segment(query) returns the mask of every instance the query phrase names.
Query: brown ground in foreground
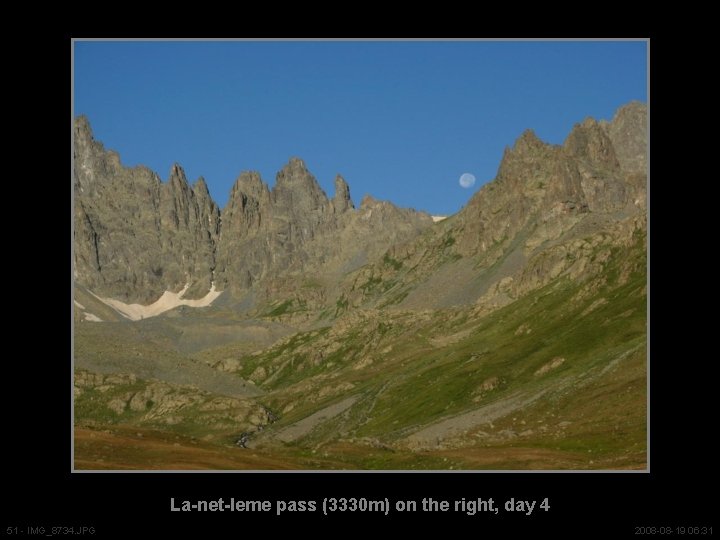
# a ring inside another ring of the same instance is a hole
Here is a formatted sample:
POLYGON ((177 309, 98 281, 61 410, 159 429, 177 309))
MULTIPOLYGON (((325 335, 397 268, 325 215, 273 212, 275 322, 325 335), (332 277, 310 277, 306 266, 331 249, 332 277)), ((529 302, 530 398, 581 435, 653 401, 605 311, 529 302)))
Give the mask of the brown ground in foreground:
POLYGON ((596 469, 645 469, 644 452, 637 455, 600 459, 589 465, 586 457, 574 452, 528 447, 475 447, 453 450, 441 450, 416 453, 398 453, 345 444, 332 445, 318 455, 296 455, 280 450, 269 453, 265 450, 241 449, 159 431, 117 426, 111 431, 75 428, 75 470, 232 470, 373 469, 398 470, 422 469, 509 470, 596 469))
POLYGON ((644 451, 632 456, 597 458, 591 463, 583 456, 576 452, 562 451, 542 448, 512 447, 499 448, 495 447, 483 448, 479 447, 441 452, 438 454, 462 460, 468 468, 476 469, 549 470, 585 470, 602 469, 625 470, 642 470, 646 468, 644 451))
POLYGON ((80 470, 225 470, 294 469, 298 466, 285 460, 258 454, 248 450, 242 451, 232 447, 226 447, 187 437, 149 430, 133 428, 117 428, 110 432, 79 428, 75 428, 75 469, 80 470))

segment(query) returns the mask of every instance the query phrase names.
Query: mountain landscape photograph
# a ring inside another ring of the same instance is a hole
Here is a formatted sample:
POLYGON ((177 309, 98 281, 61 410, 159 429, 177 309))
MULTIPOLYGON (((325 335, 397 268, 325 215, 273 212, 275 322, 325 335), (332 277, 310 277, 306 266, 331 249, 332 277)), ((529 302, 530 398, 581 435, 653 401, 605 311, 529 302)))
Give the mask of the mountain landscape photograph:
POLYGON ((647 41, 428 41, 138 41, 78 40, 73 42, 72 189, 72 447, 74 471, 305 470, 332 471, 648 471, 648 255, 649 129, 647 41))

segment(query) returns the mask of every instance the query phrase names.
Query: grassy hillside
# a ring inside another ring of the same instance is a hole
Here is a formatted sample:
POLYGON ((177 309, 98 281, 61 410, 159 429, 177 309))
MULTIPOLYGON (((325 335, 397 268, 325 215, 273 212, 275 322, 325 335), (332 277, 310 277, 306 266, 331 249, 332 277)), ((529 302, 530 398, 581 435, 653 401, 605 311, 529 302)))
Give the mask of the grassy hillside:
POLYGON ((170 440, 183 459, 166 461, 167 467, 253 468, 508 469, 645 468, 646 458, 646 287, 644 234, 637 234, 632 245, 614 249, 599 272, 577 280, 563 275, 502 308, 487 313, 481 306, 432 310, 358 309, 339 314, 333 325, 306 329, 261 350, 244 340, 191 353, 177 351, 159 323, 139 339, 131 339, 138 327, 127 324, 82 324, 76 334, 76 367, 104 373, 133 371, 135 379, 106 384, 108 389, 82 388, 76 400, 76 421, 84 429, 76 447, 76 466, 92 468, 114 463, 119 467, 162 467, 162 460, 147 457, 170 440), (105 447, 123 446, 110 461, 98 462, 98 442, 87 434, 100 430, 105 447), (122 442, 136 429, 151 430, 153 441, 122 442), (148 399, 142 408, 138 401, 160 391, 164 407, 148 399), (247 449, 234 446, 239 435, 247 434, 247 449))

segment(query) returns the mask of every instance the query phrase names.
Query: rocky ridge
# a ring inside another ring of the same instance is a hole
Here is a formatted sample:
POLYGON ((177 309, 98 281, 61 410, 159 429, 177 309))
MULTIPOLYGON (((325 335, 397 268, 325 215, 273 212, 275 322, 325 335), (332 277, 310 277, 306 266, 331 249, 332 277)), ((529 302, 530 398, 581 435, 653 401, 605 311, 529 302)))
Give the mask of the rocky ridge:
POLYGON ((635 231, 646 229, 647 108, 644 104, 633 102, 619 109, 611 122, 600 122, 589 118, 575 126, 562 146, 543 143, 531 130, 524 131, 512 148, 506 148, 495 180, 482 187, 461 211, 430 228, 414 242, 392 246, 384 258, 350 276, 342 290, 350 305, 400 306, 410 308, 447 307, 478 302, 503 304, 571 270, 574 278, 602 270, 601 260, 588 261, 589 244, 605 243, 609 255, 610 245, 627 245, 635 231))
POLYGON ((146 167, 123 167, 118 155, 94 140, 87 117, 77 117, 75 124, 74 150, 75 238, 75 280, 99 296, 145 305, 153 303, 167 291, 178 293, 186 288, 183 298, 201 298, 210 291, 214 281, 219 290, 229 290, 237 297, 251 290, 261 298, 279 294, 289 277, 301 274, 325 276, 353 270, 384 251, 391 243, 407 241, 432 224, 430 216, 424 213, 403 209, 366 197, 358 211, 352 203, 349 186, 339 174, 335 180, 336 195, 330 200, 300 158, 292 158, 278 174, 275 185, 271 190, 257 172, 243 172, 236 181, 225 209, 221 212, 211 198, 203 177, 190 186, 182 168, 175 164, 166 183, 146 167))
POLYGON ((154 301, 166 290, 179 291, 188 283, 187 298, 201 297, 210 289, 215 265, 214 250, 220 226, 219 210, 211 198, 204 180, 200 178, 191 187, 179 165, 173 165, 168 183, 163 183, 155 173, 143 166, 130 168, 123 167, 116 152, 105 150, 102 144, 94 140, 87 119, 79 116, 75 124, 74 151, 74 191, 75 277, 78 282, 99 294, 125 301, 131 300, 146 304, 154 301))

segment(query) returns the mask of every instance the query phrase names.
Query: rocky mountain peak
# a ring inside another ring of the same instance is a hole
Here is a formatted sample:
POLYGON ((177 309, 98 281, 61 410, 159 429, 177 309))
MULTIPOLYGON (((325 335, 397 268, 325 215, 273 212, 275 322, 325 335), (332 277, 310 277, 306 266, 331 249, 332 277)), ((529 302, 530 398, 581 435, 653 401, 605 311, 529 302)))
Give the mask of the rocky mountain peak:
POLYGON ((634 126, 641 129, 644 129, 647 119, 647 104, 634 100, 618 108, 611 122, 615 124, 622 123, 630 124, 627 127, 634 126))
POLYGON ((603 126, 592 118, 588 118, 581 123, 576 124, 563 144, 565 151, 579 159, 588 160, 609 169, 615 169, 619 167, 612 142, 603 126))
MULTIPOLYGON (((206 183, 204 177, 200 176, 192 186, 192 190, 194 193, 199 213, 199 222, 203 224, 207 224, 208 232, 212 245, 214 246, 220 231, 220 212, 217 204, 213 201, 206 183)), ((214 254, 211 261, 214 268, 214 254)))
POLYGON ((647 106, 641 102, 635 101, 620 108, 607 128, 608 135, 614 146, 617 158, 623 170, 630 174, 643 176, 647 168, 647 127, 648 123, 647 114, 647 106))
POLYGON ((184 169, 177 163, 174 163, 170 170, 170 174, 168 184, 171 188, 176 189, 187 190, 189 187, 185 173, 184 169))
POLYGON ((360 205, 360 209, 363 210, 379 205, 382 202, 367 194, 362 198, 360 205))
POLYGON ((197 196, 189 185, 183 170, 178 164, 172 165, 167 183, 162 183, 157 175, 145 167, 123 167, 116 153, 105 150, 101 144, 93 140, 89 124, 84 117, 76 120, 75 155, 75 272, 77 281, 99 295, 133 303, 149 304, 156 300, 166 291, 179 291, 187 285, 186 298, 201 297, 210 289, 214 264, 214 244, 219 225, 219 213, 202 181, 197 196))
POLYGON ((512 151, 520 154, 531 153, 537 150, 546 148, 548 144, 539 139, 534 130, 530 129, 526 129, 516 141, 512 151))
MULTIPOLYGON (((227 204, 222 213, 224 238, 228 238, 230 242, 256 233, 261 225, 263 216, 270 203, 270 199, 268 187, 262 180, 259 173, 254 171, 244 171, 238 177, 232 188, 227 204)), ((225 257, 230 257, 230 254, 224 254, 225 257)))
POLYGON ((90 125, 89 120, 86 115, 80 115, 75 118, 74 126, 75 130, 75 135, 76 139, 92 140, 93 138, 92 130, 90 125))
POLYGON ((314 215, 321 215, 329 212, 329 201, 325 193, 321 188, 314 176, 310 173, 301 159, 294 157, 279 171, 276 177, 276 183, 272 191, 274 206, 278 215, 293 216, 304 222, 314 222, 318 220, 310 216, 314 215))
MULTIPOLYGON (((496 178, 498 182, 508 184, 506 189, 517 194, 524 191, 528 180, 535 176, 546 174, 548 166, 554 161, 558 152, 558 147, 551 145, 540 140, 532 129, 527 129, 519 137, 512 148, 506 148, 501 161, 496 178)), ((477 204, 481 198, 485 196, 482 189, 469 201, 469 206, 477 204)))
POLYGON ((244 171, 238 177, 232 189, 228 204, 230 204, 231 200, 240 194, 247 196, 259 201, 267 199, 269 195, 269 191, 267 185, 263 182, 259 173, 255 171, 244 171))
POLYGON ((88 119, 84 116, 80 116, 75 119, 74 126, 74 150, 75 182, 76 188, 89 194, 94 193, 97 188, 96 181, 110 175, 115 175, 120 170, 121 166, 119 155, 112 151, 106 151, 103 145, 94 139, 93 133, 88 119))
POLYGON ((348 184, 340 174, 338 174, 335 179, 335 194, 332 203, 336 213, 341 213, 354 208, 354 206, 350 197, 350 190, 348 184))
POLYGON ((209 190, 206 182, 203 176, 200 176, 195 182, 192 187, 196 195, 200 195, 201 194, 205 195, 209 195, 209 190))
POLYGON ((287 165, 284 167, 291 170, 300 170, 306 172, 308 171, 304 160, 297 156, 293 156, 289 158, 287 165))
POLYGON ((309 183, 310 179, 314 180, 314 179, 308 170, 303 160, 297 157, 292 157, 288 162, 278 173, 276 177, 276 187, 297 184, 305 184, 309 183))

